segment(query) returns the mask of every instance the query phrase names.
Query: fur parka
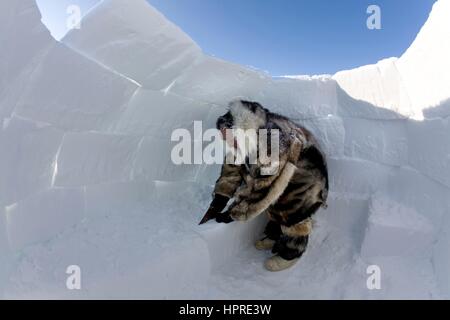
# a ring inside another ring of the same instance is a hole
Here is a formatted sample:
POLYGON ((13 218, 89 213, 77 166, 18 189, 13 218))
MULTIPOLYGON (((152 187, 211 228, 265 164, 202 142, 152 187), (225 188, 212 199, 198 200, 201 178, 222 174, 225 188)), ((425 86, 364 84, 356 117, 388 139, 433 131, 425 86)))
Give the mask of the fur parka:
POLYGON ((270 175, 262 175, 263 166, 259 161, 253 164, 249 163, 247 158, 244 164, 226 164, 222 166, 221 174, 215 185, 214 194, 226 197, 234 200, 227 211, 234 220, 245 221, 254 218, 264 212, 268 214, 270 220, 280 225, 283 233, 295 237, 309 234, 311 227, 310 217, 321 207, 325 207, 328 193, 328 172, 325 158, 319 147, 317 142, 309 131, 285 117, 271 112, 255 102, 238 100, 231 103, 227 114, 219 118, 217 125, 233 129, 266 129, 269 134, 276 128, 279 133, 279 158, 276 172, 270 175))

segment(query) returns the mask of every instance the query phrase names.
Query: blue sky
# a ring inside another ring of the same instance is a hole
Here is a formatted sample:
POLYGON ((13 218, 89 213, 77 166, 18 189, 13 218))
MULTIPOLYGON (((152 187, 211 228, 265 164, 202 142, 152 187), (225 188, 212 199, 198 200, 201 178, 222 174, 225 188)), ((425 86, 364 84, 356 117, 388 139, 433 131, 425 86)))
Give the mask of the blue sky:
MULTIPOLYGON (((334 73, 340 70, 348 69, 375 62, 386 57, 400 56, 409 46, 426 20, 435 0, 268 0, 148 0, 151 4, 178 25, 196 41, 205 52, 226 60, 268 71, 273 75, 334 73), (365 24, 369 15, 365 12, 370 4, 377 4, 381 9, 382 30, 369 30, 365 24)), ((69 4, 79 4, 83 14, 99 0, 37 0, 43 14, 43 20, 58 39, 65 33, 66 9, 69 4)))

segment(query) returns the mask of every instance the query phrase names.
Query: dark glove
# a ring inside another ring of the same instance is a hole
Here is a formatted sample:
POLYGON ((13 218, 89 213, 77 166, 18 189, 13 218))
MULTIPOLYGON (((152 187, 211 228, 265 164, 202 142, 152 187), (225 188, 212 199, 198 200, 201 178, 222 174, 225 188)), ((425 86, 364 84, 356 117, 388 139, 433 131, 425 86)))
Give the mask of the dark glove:
POLYGON ((210 220, 215 219, 217 218, 220 213, 226 206, 229 200, 229 198, 221 195, 216 194, 214 197, 213 201, 212 201, 208 210, 199 224, 201 224, 205 223, 210 220))
POLYGON ((216 218, 216 222, 221 223, 226 223, 226 224, 230 223, 234 221, 228 212, 224 212, 226 213, 221 213, 217 214, 216 218))
POLYGON ((216 210, 216 212, 220 213, 226 206, 229 200, 229 198, 221 195, 216 194, 215 196, 214 194, 214 198, 210 206, 210 210, 212 208, 216 210))

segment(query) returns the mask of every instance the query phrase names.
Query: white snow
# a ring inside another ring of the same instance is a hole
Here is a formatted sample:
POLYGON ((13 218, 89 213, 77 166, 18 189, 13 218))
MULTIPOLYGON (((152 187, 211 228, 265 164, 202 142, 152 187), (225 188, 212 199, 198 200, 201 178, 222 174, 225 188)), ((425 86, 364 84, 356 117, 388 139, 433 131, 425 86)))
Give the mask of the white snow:
POLYGON ((0 7, 0 155, 0 296, 7 298, 251 298, 281 299, 320 298, 450 298, 450 218, 450 145, 449 135, 450 63, 450 0, 439 0, 416 40, 403 56, 334 75, 273 79, 270 75, 205 55, 189 37, 143 0, 105 0, 85 17, 81 29, 70 32, 61 43, 55 42, 40 21, 39 12, 34 0, 2 1, 0 7), (327 153, 330 173, 330 208, 317 214, 314 231, 306 254, 294 268, 281 273, 268 273, 262 263, 270 254, 257 251, 251 246, 264 227, 265 217, 247 224, 197 224, 209 203, 211 191, 220 169, 217 165, 174 165, 170 159, 172 131, 177 128, 193 129, 193 121, 203 121, 204 129, 213 128, 216 117, 224 112, 227 102, 238 96, 255 99, 273 110, 294 118, 312 130, 327 153), (82 290, 72 292, 66 288, 66 267, 76 264, 82 269, 82 290), (366 288, 367 266, 376 264, 382 269, 381 291, 366 288))
POLYGON ((363 257, 380 256, 409 256, 407 255, 419 256, 429 254, 429 249, 433 241, 434 229, 431 223, 423 216, 417 213, 414 208, 410 208, 398 202, 392 201, 384 195, 381 198, 373 197, 371 201, 369 212, 368 226, 366 232, 361 254, 363 257))

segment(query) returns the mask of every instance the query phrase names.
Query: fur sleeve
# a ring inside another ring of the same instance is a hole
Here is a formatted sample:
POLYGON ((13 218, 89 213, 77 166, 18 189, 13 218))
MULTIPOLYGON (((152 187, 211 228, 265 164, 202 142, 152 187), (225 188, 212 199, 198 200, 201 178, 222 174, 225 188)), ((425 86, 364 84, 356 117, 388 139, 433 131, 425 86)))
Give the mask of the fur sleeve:
POLYGON ((231 209, 230 214, 233 219, 239 221, 246 221, 254 218, 263 212, 271 205, 276 202, 283 193, 288 185, 295 172, 297 168, 296 166, 289 162, 287 162, 281 173, 273 183, 268 193, 263 199, 256 203, 250 204, 246 201, 241 202, 231 209))
POLYGON ((233 197, 236 191, 242 182, 242 177, 240 173, 240 166, 236 165, 228 164, 224 164, 222 167, 221 174, 217 181, 215 185, 214 194, 221 195, 229 198, 233 197))
POLYGON ((270 186, 270 188, 266 195, 262 199, 255 203, 249 203, 248 201, 244 200, 238 203, 230 209, 230 214, 233 219, 239 221, 246 221, 254 218, 264 212, 268 207, 276 202, 286 189, 295 173, 297 168, 294 164, 298 160, 303 144, 300 140, 295 137, 291 137, 291 144, 287 152, 287 159, 281 159, 281 163, 285 163, 280 173, 275 180, 269 177, 258 181, 255 185, 257 188, 270 186))

